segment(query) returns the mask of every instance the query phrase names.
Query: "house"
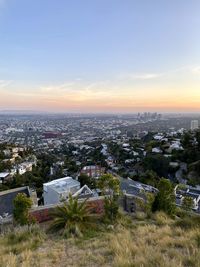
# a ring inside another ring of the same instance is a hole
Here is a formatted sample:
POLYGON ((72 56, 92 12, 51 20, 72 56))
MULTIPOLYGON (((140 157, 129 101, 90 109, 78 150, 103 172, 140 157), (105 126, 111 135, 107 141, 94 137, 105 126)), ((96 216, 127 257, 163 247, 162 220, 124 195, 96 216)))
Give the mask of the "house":
POLYGON ((21 175, 27 172, 28 171, 32 171, 32 169, 33 163, 31 162, 24 162, 20 164, 19 164, 17 168, 20 175, 21 175))
POLYGON ((158 141, 162 140, 163 139, 163 135, 161 134, 157 134, 156 136, 155 134, 153 138, 158 141))
POLYGON ((93 191, 86 185, 84 185, 84 186, 77 191, 77 192, 72 195, 74 197, 76 197, 80 199, 84 198, 97 197, 98 197, 98 196, 97 192, 93 191))
POLYGON ((171 144, 169 149, 171 153, 173 150, 184 150, 181 144, 180 140, 176 140, 172 141, 172 144, 171 144))
POLYGON ((194 187, 189 186, 185 185, 182 189, 179 185, 177 185, 174 190, 175 191, 176 201, 176 205, 178 206, 182 206, 183 201, 185 196, 192 198, 193 202, 193 210, 199 213, 200 213, 200 190, 194 187))
POLYGON ((33 202, 33 206, 37 206, 37 199, 36 192, 33 190, 29 190, 31 189, 27 186, 23 187, 7 190, 0 192, 0 216, 4 217, 6 215, 11 215, 13 212, 13 202, 18 193, 22 193, 26 194, 26 196, 31 198, 33 202))
POLYGON ((11 177, 10 178, 10 173, 8 172, 1 172, 0 175, 0 183, 2 183, 10 179, 11 177))
POLYGON ((154 147, 156 148, 152 148, 152 153, 161 154, 162 152, 162 150, 158 147, 154 147))
POLYGON ((138 182, 128 178, 129 179, 126 179, 122 178, 121 181, 120 186, 123 193, 123 203, 124 209, 128 212, 135 212, 138 208, 138 202, 144 202, 146 201, 146 197, 145 193, 157 193, 158 191, 159 190, 149 185, 138 182))
POLYGON ((67 199, 70 193, 73 195, 75 193, 80 189, 80 183, 76 180, 75 180, 71 177, 66 177, 58 179, 57 179, 44 184, 43 185, 43 191, 44 205, 55 204, 67 199))
POLYGON ((81 174, 85 174, 89 176, 90 177, 94 178, 98 178, 105 173, 105 168, 97 165, 89 165, 91 166, 87 166, 83 167, 83 168, 80 173, 81 174))
POLYGON ((155 193, 158 192, 158 189, 150 185, 144 184, 137 181, 135 181, 129 178, 125 179, 126 178, 122 178, 120 185, 121 189, 123 193, 134 194, 135 194, 143 192, 155 193))

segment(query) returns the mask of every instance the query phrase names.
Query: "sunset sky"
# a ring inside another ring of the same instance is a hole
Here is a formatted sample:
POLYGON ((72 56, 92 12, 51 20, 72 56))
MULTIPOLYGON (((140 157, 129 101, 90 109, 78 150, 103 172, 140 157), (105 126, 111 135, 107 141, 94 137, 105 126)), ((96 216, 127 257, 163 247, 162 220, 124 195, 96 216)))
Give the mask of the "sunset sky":
POLYGON ((0 0, 0 110, 12 109, 60 112, 131 112, 144 111, 175 112, 200 112, 200 0, 41 0, 0 0))

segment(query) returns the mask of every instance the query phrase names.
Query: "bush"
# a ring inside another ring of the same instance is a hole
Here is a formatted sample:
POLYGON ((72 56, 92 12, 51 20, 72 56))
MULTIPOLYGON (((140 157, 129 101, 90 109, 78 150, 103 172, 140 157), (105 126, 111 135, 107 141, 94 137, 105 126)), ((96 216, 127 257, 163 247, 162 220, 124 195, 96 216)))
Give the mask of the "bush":
POLYGON ((14 200, 14 206, 13 215, 15 220, 18 224, 23 225, 33 223, 33 221, 29 216, 29 209, 31 208, 32 204, 32 200, 29 198, 23 193, 19 193, 14 200))
POLYGON ((153 220, 154 218, 156 222, 156 224, 161 226, 162 225, 170 224, 172 222, 172 218, 171 220, 168 215, 162 211, 158 211, 160 212, 156 212, 153 216, 153 220))
POLYGON ((119 213, 119 205, 117 201, 114 197, 105 197, 104 205, 105 215, 105 221, 114 223, 112 222, 116 221, 117 217, 119 213))
POLYGON ((16 255, 21 253, 25 251, 26 250, 33 250, 37 249, 40 244, 42 243, 45 238, 46 237, 44 232, 40 229, 38 225, 33 225, 29 226, 22 226, 14 228, 14 231, 8 233, 3 235, 3 239, 7 254, 12 253, 16 255))
POLYGON ((187 211, 191 211, 194 205, 194 202, 192 198, 188 196, 185 196, 183 200, 182 207, 183 209, 187 211))
POLYGON ((57 206, 51 213, 53 220, 50 226, 49 231, 52 232, 59 232, 63 234, 65 238, 72 236, 76 237, 80 237, 88 227, 91 227, 95 225, 94 220, 94 216, 89 212, 91 211, 87 208, 86 201, 86 200, 82 202, 79 202, 77 198, 73 198, 71 194, 69 197, 68 203, 65 203, 61 206, 57 206))
POLYGON ((147 218, 147 214, 144 212, 140 211, 136 211, 135 216, 136 219, 139 220, 143 221, 144 220, 147 218))
POLYGON ((14 229, 15 230, 11 232, 6 235, 7 241, 7 243, 12 245, 27 241, 28 240, 32 237, 38 237, 42 239, 44 236, 44 235, 38 225, 31 225, 33 226, 28 226, 18 227, 14 229))
POLYGON ((187 217, 182 218, 176 221, 175 225, 184 229, 187 229, 196 228, 200 227, 200 216, 190 216, 192 217, 187 216, 187 217))
POLYGON ((198 247, 200 248, 200 232, 196 237, 196 242, 198 247))
POLYGON ((158 192, 152 205, 152 210, 153 212, 158 211, 163 211, 169 215, 174 215, 176 210, 175 199, 174 191, 172 186, 171 182, 167 179, 162 178, 159 183, 158 186, 158 188, 159 192, 158 192))
POLYGON ((177 207, 176 210, 176 216, 180 218, 184 218, 188 216, 188 212, 187 212, 181 208, 177 207))

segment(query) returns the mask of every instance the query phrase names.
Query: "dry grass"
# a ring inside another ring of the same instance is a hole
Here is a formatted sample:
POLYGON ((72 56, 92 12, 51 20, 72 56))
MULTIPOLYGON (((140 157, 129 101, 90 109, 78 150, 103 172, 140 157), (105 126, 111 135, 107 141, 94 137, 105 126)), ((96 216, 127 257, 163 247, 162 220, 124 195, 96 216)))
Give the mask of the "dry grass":
POLYGON ((17 229, 12 233, 5 234, 0 237, 0 267, 81 267, 107 267, 111 266, 116 267, 200 267, 200 228, 195 228, 185 229, 178 226, 170 219, 161 213, 156 215, 153 221, 141 220, 134 222, 135 218, 131 223, 130 218, 124 220, 122 218, 114 230, 105 230, 94 233, 90 233, 79 239, 70 239, 66 240, 60 237, 53 235, 46 236, 43 230, 37 227, 32 229, 22 228, 17 229))
POLYGON ((200 229, 191 229, 186 231, 178 227, 176 227, 167 224, 162 226, 146 224, 148 225, 142 225, 133 230, 128 230, 124 228, 120 229, 115 235, 113 234, 110 235, 110 245, 113 252, 114 253, 113 266, 118 267, 182 267, 200 267, 200 258, 199 239, 200 229))

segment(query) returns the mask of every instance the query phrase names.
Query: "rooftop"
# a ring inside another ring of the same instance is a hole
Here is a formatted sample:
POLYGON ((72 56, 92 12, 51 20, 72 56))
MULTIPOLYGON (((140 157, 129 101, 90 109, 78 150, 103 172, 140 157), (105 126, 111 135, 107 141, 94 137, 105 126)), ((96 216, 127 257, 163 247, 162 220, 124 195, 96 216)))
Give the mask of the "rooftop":
POLYGON ((0 172, 0 178, 4 178, 10 174, 7 172, 0 172))
POLYGON ((79 182, 75 180, 71 177, 65 177, 63 178, 57 179, 44 184, 42 185, 45 187, 50 187, 56 191, 60 193, 64 192, 69 190, 69 188, 77 186, 81 185, 80 184, 79 182))
POLYGON ((30 196, 30 190, 28 186, 24 186, 26 187, 23 187, 7 190, 0 192, 0 215, 3 215, 5 213, 12 214, 13 208, 13 201, 19 192, 20 193, 25 193, 29 198, 30 196))

